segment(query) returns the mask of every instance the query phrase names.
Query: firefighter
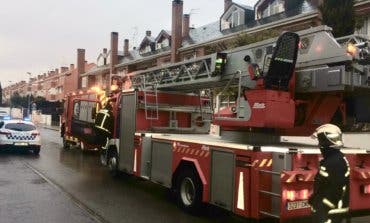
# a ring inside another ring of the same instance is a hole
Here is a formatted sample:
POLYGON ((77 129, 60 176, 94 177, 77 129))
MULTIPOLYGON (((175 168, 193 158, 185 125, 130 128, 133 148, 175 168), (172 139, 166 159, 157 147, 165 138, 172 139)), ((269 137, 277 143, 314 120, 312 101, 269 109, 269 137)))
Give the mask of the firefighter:
POLYGON ((312 208, 313 223, 340 223, 348 211, 349 201, 349 177, 350 171, 349 164, 340 149, 343 145, 342 138, 342 133, 339 127, 331 124, 326 124, 317 128, 313 134, 312 137, 317 139, 323 158, 320 162, 319 170, 315 177, 314 188, 313 193, 309 199, 309 202, 312 208))
POLYGON ((215 73, 216 71, 219 75, 220 74, 224 72, 225 65, 227 61, 226 56, 226 54, 224 53, 217 53, 217 56, 215 62, 215 73))
POLYGON ((113 136, 114 121, 112 102, 108 101, 103 109, 99 110, 99 111, 96 116, 95 121, 95 126, 94 124, 95 131, 97 135, 97 142, 96 144, 100 145, 103 150, 108 145, 109 141, 113 136))

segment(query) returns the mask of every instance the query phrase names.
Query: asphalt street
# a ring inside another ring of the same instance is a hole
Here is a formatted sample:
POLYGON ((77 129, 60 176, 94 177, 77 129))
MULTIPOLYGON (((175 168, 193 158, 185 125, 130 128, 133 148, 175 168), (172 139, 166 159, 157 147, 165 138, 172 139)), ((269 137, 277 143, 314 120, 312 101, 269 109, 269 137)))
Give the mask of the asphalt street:
POLYGON ((24 156, 31 160, 37 158, 32 155, 28 155, 24 153, 11 155, 2 153, 0 156, 0 222, 9 223, 29 222, 30 223, 57 222, 96 222, 93 217, 84 209, 79 207, 76 203, 63 193, 51 183, 31 169, 24 160, 24 156))
MULTIPOLYGON (((193 216, 185 213, 176 206, 176 202, 170 197, 168 191, 160 186, 131 176, 122 175, 117 178, 112 178, 105 167, 101 166, 99 162, 99 155, 95 152, 83 152, 77 149, 63 150, 59 132, 48 129, 40 128, 42 139, 42 149, 39 156, 35 156, 30 153, 10 152, 0 154, 0 222, 57 222, 133 222, 137 223, 146 222, 178 222, 182 223, 225 222, 252 222, 245 219, 240 218, 232 214, 213 207, 207 207, 200 216, 193 216)), ((370 217, 354 218, 351 223, 364 223, 370 222, 370 217)))

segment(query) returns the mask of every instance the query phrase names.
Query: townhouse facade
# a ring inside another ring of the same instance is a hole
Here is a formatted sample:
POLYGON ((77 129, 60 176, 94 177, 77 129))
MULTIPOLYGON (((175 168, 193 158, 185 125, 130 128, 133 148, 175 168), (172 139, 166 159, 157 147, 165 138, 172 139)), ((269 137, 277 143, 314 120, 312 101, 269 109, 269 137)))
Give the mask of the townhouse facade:
MULTIPOLYGON (((61 101, 66 94, 82 89, 88 89, 96 85, 106 90, 111 84, 111 79, 115 76, 124 77, 138 71, 171 63, 183 61, 239 46, 238 44, 247 44, 246 39, 260 40, 278 35, 282 31, 296 31, 322 25, 319 7, 325 0, 300 0, 293 7, 289 4, 289 0, 259 0, 254 6, 250 6, 234 2, 230 0, 224 0, 224 10, 217 21, 195 28, 190 26, 190 15, 183 12, 184 1, 180 0, 172 0, 172 23, 171 30, 162 30, 155 37, 150 30, 146 31, 144 38, 137 47, 130 47, 129 39, 124 39, 123 48, 119 50, 119 36, 118 32, 112 32, 110 38, 110 49, 104 48, 97 58, 96 64, 85 62, 85 49, 77 49, 77 67, 71 64, 69 68, 63 67, 31 79, 27 83, 23 82, 12 85, 3 89, 4 100, 9 99, 11 94, 16 91, 24 95, 30 94, 44 97, 51 101, 61 101)), ((370 38, 370 0, 355 0, 354 8, 356 16, 360 16, 362 23, 354 33, 370 38)))
MULTIPOLYGON (((147 30, 145 36, 138 47, 134 47, 130 50, 128 38, 124 40, 122 52, 118 48, 118 33, 111 33, 111 50, 104 49, 102 53, 98 55, 97 64, 92 70, 81 75, 83 88, 88 88, 97 85, 105 89, 109 86, 110 77, 117 76, 123 77, 138 71, 170 63, 178 62, 187 60, 230 48, 231 47, 236 47, 235 43, 240 38, 251 36, 259 36, 259 38, 269 38, 279 34, 282 31, 296 31, 316 26, 321 25, 321 15, 319 9, 324 0, 301 0, 292 7, 287 4, 288 0, 259 0, 253 7, 234 2, 231 0, 224 0, 224 11, 219 20, 197 28, 190 27, 190 14, 183 14, 183 6, 184 2, 181 0, 172 0, 172 31, 162 30, 157 36, 153 36, 151 31, 147 30)), ((354 7, 356 15, 362 15, 364 23, 362 28, 356 30, 356 34, 361 34, 370 37, 370 19, 367 15, 370 10, 370 0, 356 0, 354 7)))
POLYGON ((4 88, 2 92, 3 98, 3 102, 9 104, 10 99, 12 95, 16 92, 22 97, 26 97, 31 95, 34 97, 42 97, 51 102, 61 101, 65 98, 65 94, 75 92, 80 89, 78 80, 78 76, 96 66, 95 63, 89 63, 84 60, 85 56, 84 50, 79 49, 77 55, 80 60, 79 64, 76 68, 74 64, 72 64, 68 67, 61 67, 43 74, 33 77, 29 78, 28 82, 22 81, 12 84, 4 88))

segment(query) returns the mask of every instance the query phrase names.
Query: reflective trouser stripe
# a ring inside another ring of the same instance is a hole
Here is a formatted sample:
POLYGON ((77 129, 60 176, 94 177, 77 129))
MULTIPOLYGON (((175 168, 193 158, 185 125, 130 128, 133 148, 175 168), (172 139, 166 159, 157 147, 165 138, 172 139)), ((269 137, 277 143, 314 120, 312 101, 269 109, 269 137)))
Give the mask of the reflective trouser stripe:
POLYGON ((342 208, 343 204, 343 201, 341 199, 338 203, 337 207, 340 208, 342 208))
POLYGON ((321 170, 320 169, 319 174, 324 177, 329 177, 329 173, 325 172, 327 171, 321 170))
POLYGON ((104 131, 105 131, 110 134, 110 131, 109 130, 99 126, 96 126, 96 128, 98 128, 104 131))
POLYGON ((345 175, 345 177, 348 177, 350 175, 350 171, 348 169, 345 175))
POLYGON ((111 116, 107 113, 103 112, 102 112, 104 115, 104 117, 100 125, 96 125, 96 127, 105 131, 110 134, 110 131, 107 129, 103 127, 105 123, 106 119, 107 118, 111 116))
POLYGON ((109 111, 105 109, 101 110, 98 112, 101 113, 105 115, 108 115, 109 117, 109 111))
POLYGON ((330 201, 326 198, 323 198, 322 202, 330 208, 333 209, 335 208, 335 205, 330 201))
POLYGON ((349 210, 348 206, 347 208, 340 208, 329 210, 329 212, 327 213, 332 214, 336 214, 347 213, 349 210))
POLYGON ((106 144, 105 145, 101 145, 103 146, 101 147, 103 151, 104 150, 107 149, 109 144, 109 139, 107 136, 106 140, 106 144))

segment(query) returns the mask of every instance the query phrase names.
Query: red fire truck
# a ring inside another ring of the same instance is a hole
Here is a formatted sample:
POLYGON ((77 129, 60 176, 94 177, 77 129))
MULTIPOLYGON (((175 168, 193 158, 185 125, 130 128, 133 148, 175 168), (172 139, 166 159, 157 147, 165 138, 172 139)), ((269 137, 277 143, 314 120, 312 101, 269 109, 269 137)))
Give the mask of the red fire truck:
MULTIPOLYGON (((278 218, 282 223, 310 215, 311 211, 307 200, 312 191, 314 178, 321 158, 319 150, 309 145, 280 142, 280 135, 309 135, 319 125, 331 122, 345 128, 356 122, 370 122, 368 59, 366 45, 355 45, 350 37, 342 46, 332 37, 330 28, 323 26, 295 33, 285 33, 277 40, 273 39, 187 61, 149 69, 129 74, 125 78, 133 89, 120 91, 112 97, 115 122, 113 137, 101 155, 102 163, 107 165, 113 174, 122 171, 167 187, 175 193, 181 207, 188 211, 197 211, 204 202, 214 205, 248 218, 261 219, 269 217, 278 218), (346 51, 347 42, 356 50, 346 51)), ((343 148, 351 168, 350 183, 350 210, 352 214, 364 210, 370 210, 370 150, 365 148, 343 148)))

